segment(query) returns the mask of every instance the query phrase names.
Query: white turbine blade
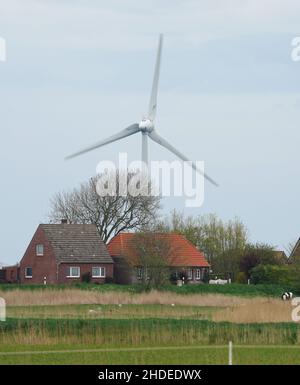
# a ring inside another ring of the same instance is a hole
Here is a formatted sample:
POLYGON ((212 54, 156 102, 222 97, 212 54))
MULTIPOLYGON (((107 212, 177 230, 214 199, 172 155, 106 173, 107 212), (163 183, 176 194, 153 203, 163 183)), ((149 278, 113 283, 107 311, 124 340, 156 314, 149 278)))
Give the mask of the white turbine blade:
POLYGON ((142 132, 142 162, 147 165, 148 165, 148 134, 146 132, 142 132))
POLYGON ((139 125, 136 123, 130 126, 116 134, 111 136, 108 138, 96 143, 73 154, 66 157, 65 159, 70 159, 85 153, 103 146, 121 139, 134 134, 140 131, 139 125))
MULTIPOLYGON (((154 131, 153 131, 148 134, 151 139, 162 146, 166 148, 171 152, 184 161, 189 161, 189 159, 183 154, 174 147, 163 138, 154 131)), ((218 186, 218 185, 215 181, 202 171, 201 170, 197 168, 195 163, 192 163, 192 167, 199 173, 204 176, 207 180, 211 182, 213 185, 218 186)))
POLYGON ((148 117, 149 119, 154 120, 156 115, 157 99, 158 88, 159 76, 160 71, 161 55, 163 40, 163 34, 159 34, 159 41, 157 55, 155 69, 152 87, 151 95, 149 104, 148 117))

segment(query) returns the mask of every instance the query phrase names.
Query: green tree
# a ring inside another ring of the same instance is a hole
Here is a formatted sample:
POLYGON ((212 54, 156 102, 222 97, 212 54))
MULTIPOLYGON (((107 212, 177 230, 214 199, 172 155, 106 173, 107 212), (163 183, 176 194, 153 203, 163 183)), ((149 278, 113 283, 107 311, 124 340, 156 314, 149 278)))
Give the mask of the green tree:
POLYGON ((186 217, 182 214, 174 211, 169 216, 157 224, 157 228, 161 231, 175 232, 183 235, 197 247, 204 252, 207 258, 210 263, 215 274, 229 275, 234 276, 239 270, 239 261, 247 243, 247 237, 248 231, 242 222, 237 218, 225 222, 218 218, 215 214, 203 215, 195 217, 191 216, 186 217))
POLYGON ((135 235, 130 247, 127 258, 127 261, 134 267, 138 266, 138 267, 142 268, 141 282, 145 288, 158 287, 166 283, 170 280, 171 273, 170 268, 172 264, 172 258, 174 247, 170 243, 169 238, 162 233, 152 232, 140 232, 135 235))
POLYGON ((267 265, 259 264, 250 271, 250 277, 251 281, 255 284, 274 284, 283 285, 287 287, 287 289, 293 287, 298 287, 299 289, 300 283, 300 270, 299 266, 289 265, 267 265))
POLYGON ((241 257, 239 265, 240 271, 245 273, 247 278, 250 278, 250 270, 259 265, 277 265, 281 263, 276 256, 276 253, 273 246, 266 244, 258 243, 256 244, 247 244, 241 257))

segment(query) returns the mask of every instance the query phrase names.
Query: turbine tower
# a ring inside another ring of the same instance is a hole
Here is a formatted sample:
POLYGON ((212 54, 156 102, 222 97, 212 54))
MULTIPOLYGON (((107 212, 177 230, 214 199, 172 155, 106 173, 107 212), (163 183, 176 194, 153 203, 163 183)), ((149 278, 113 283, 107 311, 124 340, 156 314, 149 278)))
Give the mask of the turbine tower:
MULTIPOLYGON (((163 41, 163 34, 160 34, 154 74, 153 82, 148 111, 148 115, 142 119, 140 123, 134 123, 118 133, 111 136, 79 151, 66 157, 65 159, 70 159, 90 151, 101 147, 137 133, 141 131, 142 137, 142 161, 148 166, 148 137, 171 152, 184 161, 190 161, 187 157, 174 147, 166 140, 159 135, 154 128, 154 124, 157 108, 157 99, 159 78, 161 62, 161 57, 163 41)), ((197 168, 195 163, 192 163, 192 167, 214 185, 219 186, 216 182, 201 170, 197 168)))

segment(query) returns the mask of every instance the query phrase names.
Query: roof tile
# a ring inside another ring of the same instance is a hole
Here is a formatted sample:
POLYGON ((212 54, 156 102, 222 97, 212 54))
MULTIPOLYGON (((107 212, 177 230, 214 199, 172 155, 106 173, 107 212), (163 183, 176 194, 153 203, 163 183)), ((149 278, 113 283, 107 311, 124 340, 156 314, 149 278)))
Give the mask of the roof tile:
POLYGON ((75 262, 82 263, 113 263, 112 259, 107 250, 106 246, 100 237, 95 225, 91 224, 42 224, 41 226, 53 248, 57 261, 65 263, 71 263, 75 262))
MULTIPOLYGON (((172 266, 181 266, 206 267, 210 266, 205 257, 203 253, 197 249, 194 245, 180 234, 172 233, 160 233, 164 238, 165 236, 172 246, 172 255, 170 259, 172 266)), ((136 259, 137 256, 132 255, 134 254, 135 233, 119 233, 108 243, 107 247, 109 252, 112 257, 117 256, 128 256, 136 259)))

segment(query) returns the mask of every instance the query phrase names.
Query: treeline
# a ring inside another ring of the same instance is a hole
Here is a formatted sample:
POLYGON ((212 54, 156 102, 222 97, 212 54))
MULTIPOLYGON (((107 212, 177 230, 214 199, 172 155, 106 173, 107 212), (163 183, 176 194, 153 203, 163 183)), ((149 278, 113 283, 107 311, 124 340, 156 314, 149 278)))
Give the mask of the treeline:
POLYGON ((248 230, 241 220, 237 218, 228 221, 224 221, 213 214, 187 217, 180 213, 173 211, 171 214, 155 224, 156 230, 160 231, 180 233, 200 250, 204 252, 211 266, 210 275, 228 279, 231 278, 233 282, 243 283, 247 283, 249 278, 252 283, 262 283, 284 284, 300 282, 300 269, 295 264, 289 264, 289 260, 285 254, 277 251, 273 245, 261 243, 250 243, 248 230))

